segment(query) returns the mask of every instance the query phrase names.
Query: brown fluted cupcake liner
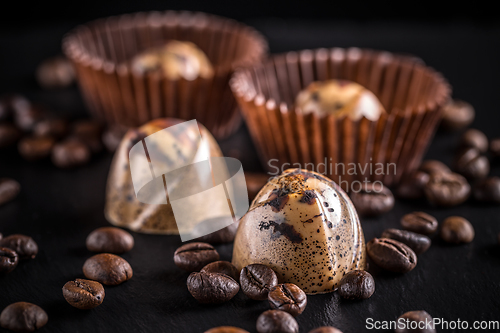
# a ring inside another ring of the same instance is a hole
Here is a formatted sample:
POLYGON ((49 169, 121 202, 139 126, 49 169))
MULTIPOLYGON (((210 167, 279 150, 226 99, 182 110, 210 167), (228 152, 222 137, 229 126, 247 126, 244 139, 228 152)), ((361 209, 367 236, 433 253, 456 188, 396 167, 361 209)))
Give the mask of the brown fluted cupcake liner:
POLYGON ((206 126, 215 137, 220 138, 226 137, 236 131, 241 119, 233 95, 228 84, 231 75, 236 68, 251 65, 262 59, 267 52, 267 43, 263 37, 253 29, 235 21, 203 13, 166 11, 160 12, 140 13, 107 18, 98 20, 76 28, 63 39, 63 49, 66 55, 74 64, 82 94, 89 108, 94 116, 109 123, 116 123, 134 127, 160 117, 173 117, 186 120, 195 119, 206 126), (189 41, 197 45, 207 56, 214 67, 214 75, 210 78, 199 77, 191 81, 183 79, 170 80, 161 74, 149 72, 144 74, 139 74, 131 70, 130 61, 134 56, 147 49, 163 45, 170 40, 189 41))
POLYGON ((264 166, 272 173, 285 166, 306 168, 327 175, 344 187, 356 181, 381 181, 388 186, 396 185, 403 176, 416 170, 434 133, 440 117, 441 108, 449 99, 450 87, 444 78, 417 58, 370 50, 333 48, 329 49, 307 50, 276 55, 262 64, 239 70, 234 75, 230 84, 242 111, 264 166), (295 107, 295 96, 312 82, 329 79, 342 79, 357 82, 373 92, 380 100, 387 112, 375 121, 364 118, 354 120, 348 117, 341 118, 331 115, 305 114, 295 107), (356 163, 356 174, 349 174, 350 163, 356 163))

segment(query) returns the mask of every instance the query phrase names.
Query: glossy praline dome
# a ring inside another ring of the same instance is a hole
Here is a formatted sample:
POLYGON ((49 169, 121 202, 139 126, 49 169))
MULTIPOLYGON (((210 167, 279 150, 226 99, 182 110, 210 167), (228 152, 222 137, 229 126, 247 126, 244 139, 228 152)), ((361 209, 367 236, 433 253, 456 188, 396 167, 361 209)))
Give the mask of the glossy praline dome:
POLYGON ((342 277, 350 271, 364 269, 366 264, 366 252, 363 232, 355 209, 347 195, 336 183, 317 173, 301 169, 287 169, 280 175, 273 178, 258 193, 249 210, 241 220, 234 244, 233 263, 239 270, 250 264, 257 263, 266 265, 275 271, 281 283, 294 283, 308 294, 325 293, 336 290, 342 277))

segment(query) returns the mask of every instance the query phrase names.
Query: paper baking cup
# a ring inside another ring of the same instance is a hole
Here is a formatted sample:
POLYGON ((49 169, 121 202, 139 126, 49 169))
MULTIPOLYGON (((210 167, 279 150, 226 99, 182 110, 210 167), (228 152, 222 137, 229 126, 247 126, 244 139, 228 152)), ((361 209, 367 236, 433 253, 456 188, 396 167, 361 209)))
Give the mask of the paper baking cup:
POLYGON ((74 64, 82 94, 93 115, 109 123, 116 123, 131 127, 139 126, 153 119, 164 117, 173 117, 186 120, 195 119, 202 123, 218 138, 226 137, 236 130, 241 118, 237 110, 235 101, 228 84, 232 72, 238 67, 250 65, 259 61, 267 52, 267 43, 261 35, 251 28, 232 20, 202 13, 166 11, 160 12, 139 13, 101 19, 76 28, 63 38, 63 51, 74 64), (155 73, 137 74, 131 70, 130 61, 134 56, 147 49, 163 45, 170 40, 189 41, 197 45, 208 57, 214 67, 214 76, 210 78, 200 78, 190 81, 184 79, 169 80, 163 74, 155 73))
POLYGON ((233 92, 239 104, 265 168, 271 173, 277 172, 277 168, 298 167, 316 171, 330 177, 345 189, 355 181, 381 181, 388 186, 396 185, 402 177, 418 167, 440 119, 441 107, 450 99, 450 88, 446 80, 438 73, 423 64, 421 60, 414 57, 397 55, 385 52, 352 48, 346 49, 334 48, 329 49, 306 50, 273 56, 265 63, 236 71, 230 83, 233 92), (295 98, 300 91, 308 86, 312 81, 342 79, 357 82, 375 93, 387 111, 376 122, 363 118, 356 121, 349 118, 338 118, 332 115, 305 114, 294 106, 295 98))

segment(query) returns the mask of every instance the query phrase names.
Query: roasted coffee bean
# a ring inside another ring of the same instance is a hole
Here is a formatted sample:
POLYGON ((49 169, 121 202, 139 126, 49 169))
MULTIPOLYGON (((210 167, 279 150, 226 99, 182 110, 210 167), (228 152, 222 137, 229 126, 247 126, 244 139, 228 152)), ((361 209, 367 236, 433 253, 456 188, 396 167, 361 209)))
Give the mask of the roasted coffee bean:
POLYGON ((438 223, 436 219, 432 216, 426 213, 422 212, 412 212, 414 213, 407 214, 402 217, 400 222, 404 229, 425 235, 429 235, 435 232, 438 227, 438 223))
POLYGON ((233 298, 238 292, 240 288, 239 284, 229 276, 221 274, 198 272, 192 272, 187 279, 187 284, 188 290, 195 299, 201 303, 212 303, 217 304, 226 302, 233 298))
POLYGON ((16 198, 19 193, 21 189, 21 187, 19 183, 13 179, 7 178, 0 178, 0 206, 11 201, 12 200, 16 198))
POLYGON ((75 78, 75 74, 73 66, 69 60, 61 56, 56 56, 47 59, 42 62, 37 68, 36 72, 36 76, 37 80, 41 87, 46 89, 59 88, 63 88, 69 86, 73 82, 75 78))
POLYGON ((73 128, 72 135, 77 138, 88 146, 93 153, 97 153, 103 150, 103 145, 101 139, 103 128, 102 124, 92 120, 81 120, 73 123, 73 128))
POLYGON ((90 233, 86 240, 86 245, 88 250, 94 252, 104 252, 108 253, 119 254, 124 253, 129 251, 133 248, 134 244, 134 239, 132 235, 126 231, 122 229, 114 227, 102 227, 97 229, 90 233))
POLYGON ((371 259, 379 266, 384 269, 397 273, 405 273, 410 271, 417 265, 417 258, 415 253, 409 247, 402 243, 392 239, 384 238, 375 238, 367 243, 367 252, 371 259))
POLYGON ((469 103, 459 100, 453 100, 443 107, 443 113, 442 118, 441 127, 447 130, 458 130, 463 129, 470 125, 473 121, 475 117, 475 111, 473 107, 469 103))
POLYGON ((55 119, 48 119, 42 120, 35 125, 33 131, 34 135, 40 137, 44 137, 48 136, 59 139, 63 137, 67 134, 69 127, 67 121, 63 119, 53 118, 55 119))
POLYGON ((23 100, 18 100, 14 105, 14 121, 17 127, 26 132, 30 132, 34 129, 35 125, 46 117, 46 110, 41 107, 37 105, 32 104, 23 100))
POLYGON ((21 137, 21 132, 17 127, 12 124, 6 123, 0 123, 0 148, 4 148, 9 147, 13 145, 18 142, 18 141, 21 137))
POLYGON ((26 302, 18 302, 9 305, 4 309, 0 315, 0 325, 2 328, 16 332, 32 332, 44 326, 48 322, 48 317, 45 311, 37 305, 26 302))
POLYGON ((212 262, 218 261, 220 257, 218 253, 213 246, 207 243, 199 242, 192 242, 194 243, 189 243, 182 246, 177 249, 174 254, 174 261, 177 266, 182 269, 191 272, 200 271, 203 267, 212 262))
POLYGON ((450 168, 443 163, 439 161, 435 160, 427 160, 423 162, 422 163, 419 169, 419 170, 428 174, 441 172, 442 173, 449 173, 451 172, 450 168))
POLYGON ((108 151, 112 152, 116 151, 122 140, 128 130, 128 128, 124 126, 118 125, 112 125, 106 129, 102 135, 102 140, 104 145, 108 151))
POLYGON ((19 259, 17 253, 11 249, 4 247, 0 247, 0 274, 4 274, 9 273, 17 267, 18 261, 19 259))
POLYGON ((500 157, 500 138, 496 138, 491 140, 489 147, 490 152, 493 157, 496 158, 500 157))
POLYGON ((460 147, 465 148, 475 148, 481 152, 481 153, 485 153, 488 149, 488 139, 484 133, 476 129, 468 129, 462 136, 460 142, 460 147))
POLYGON ((25 235, 18 234, 14 234, 4 238, 0 240, 0 247, 5 247, 11 249, 16 252, 20 259, 22 260, 35 258, 38 252, 38 246, 36 242, 30 237, 25 235))
POLYGON ((80 309, 91 309, 96 307, 102 303, 104 299, 105 295, 105 290, 101 283, 94 281, 82 279, 75 279, 74 281, 70 281, 65 284, 62 289, 63 295, 67 302, 74 307, 80 309))
POLYGON ((236 267, 231 263, 227 261, 216 261, 206 265, 206 266, 202 268, 200 272, 208 273, 223 274, 227 275, 234 279, 235 281, 239 282, 239 275, 240 273, 236 267))
POLYGON ((490 170, 490 164, 488 159, 484 156, 475 148, 467 148, 460 151, 455 159, 454 165, 454 169, 459 173, 469 179, 474 180, 485 178, 488 174, 490 170))
POLYGON ((252 264, 243 268, 240 273, 240 280, 241 288, 244 294, 248 297, 255 300, 263 300, 267 299, 269 291, 278 284, 278 279, 276 273, 270 268, 264 265, 260 264, 252 264))
POLYGON ((405 230, 393 229, 392 228, 386 230, 382 233, 381 238, 388 238, 396 240, 408 246, 418 255, 423 253, 428 250, 431 244, 431 239, 424 235, 417 233, 405 230))
POLYGON ((194 240, 198 242, 203 242, 212 244, 229 243, 233 242, 239 225, 239 220, 234 222, 228 222, 232 224, 230 224, 226 227, 214 232, 196 239, 194 240))
POLYGON ((55 141, 52 137, 27 137, 18 142, 18 151, 22 157, 29 161, 33 161, 42 159, 49 156, 53 147, 54 147, 55 141))
POLYGON ((116 255, 105 253, 103 254, 98 254, 86 260, 83 267, 83 274, 89 279, 97 281, 105 285, 118 285, 132 278, 133 274, 132 268, 126 260, 116 255))
POLYGON ((471 189, 469 184, 463 176, 455 173, 441 173, 431 173, 428 184, 423 188, 427 199, 432 205, 441 206, 456 206, 466 201, 470 195, 471 189))
POLYGON ((474 239, 475 233, 474 229, 470 222, 464 218, 457 216, 452 216, 445 219, 442 224, 440 232, 441 238, 445 241, 449 243, 459 244, 462 243, 470 243, 474 239))
POLYGON ((422 311, 410 311, 405 313, 399 317, 397 321, 398 325, 394 332, 398 333, 408 333, 412 332, 427 333, 435 333, 436 331, 433 324, 433 319, 426 311, 420 310, 422 311), (404 324, 399 325, 400 321, 404 324))
POLYGON ((319 327, 314 329, 308 332, 311 333, 341 333, 343 332, 338 329, 330 326, 322 326, 324 327, 319 327))
POLYGON ((258 317, 256 327, 258 333, 298 333, 299 327, 297 322, 292 315, 286 312, 278 310, 268 310, 263 313, 258 317))
POLYGON ((89 147, 79 140, 74 138, 72 139, 68 139, 62 142, 55 145, 52 151, 52 161, 57 167, 62 168, 71 168, 83 165, 89 162, 91 155, 89 147))
POLYGON ((474 186, 473 191, 474 198, 479 201, 483 202, 487 202, 496 203, 500 204, 500 177, 490 177, 481 181, 474 186))
POLYGON ((294 284, 290 283, 286 283, 282 284, 279 284, 270 289, 268 296, 268 300, 271 308, 284 311, 289 313, 295 317, 302 313, 304 311, 307 304, 307 297, 304 291, 294 284))
POLYGON ((243 329, 231 326, 222 326, 220 327, 216 327, 208 330, 203 333, 249 333, 249 332, 243 329))
POLYGON ((402 180, 396 191, 397 196, 404 199, 418 199, 424 197, 424 188, 428 181, 430 177, 427 173, 420 171, 416 171, 416 172, 402 179, 402 180))
POLYGON ((362 185, 360 191, 352 192, 350 197, 358 213, 363 216, 375 216, 380 215, 389 211, 394 207, 394 198, 390 190, 380 183, 374 182, 376 183, 366 183, 362 185))
POLYGON ((253 200, 262 187, 266 184, 270 177, 269 175, 262 173, 257 173, 245 172, 245 179, 249 197, 249 200, 253 200))
POLYGON ((342 298, 351 300, 358 299, 366 299, 370 298, 373 294, 375 290, 375 283, 373 278, 371 274, 365 271, 361 270, 355 270, 346 274, 340 281, 338 290, 339 294, 342 298))

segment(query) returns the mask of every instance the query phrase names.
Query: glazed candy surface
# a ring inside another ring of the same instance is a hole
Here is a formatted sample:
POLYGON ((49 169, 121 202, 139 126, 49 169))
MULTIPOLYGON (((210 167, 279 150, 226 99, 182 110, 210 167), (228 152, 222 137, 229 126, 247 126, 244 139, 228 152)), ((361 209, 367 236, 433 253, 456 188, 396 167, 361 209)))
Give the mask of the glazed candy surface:
POLYGON ((331 292, 335 290, 343 276, 352 270, 365 268, 366 261, 365 242, 358 216, 347 194, 334 182, 317 173, 299 169, 288 169, 278 176, 271 179, 256 196, 248 212, 241 220, 234 244, 233 263, 239 270, 252 263, 259 263, 269 266, 277 273, 280 283, 294 283, 308 294, 331 292))
POLYGON ((378 99, 372 92, 355 82, 343 80, 328 80, 326 81, 317 81, 312 83, 298 94, 296 100, 296 106, 306 113, 315 113, 319 116, 333 114, 340 118, 348 116, 352 119, 357 120, 364 116, 368 119, 374 121, 378 119, 385 111, 378 99))

